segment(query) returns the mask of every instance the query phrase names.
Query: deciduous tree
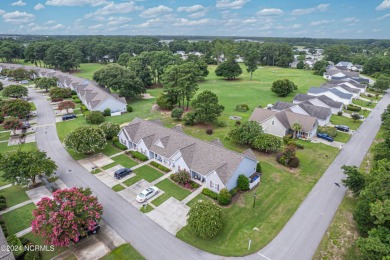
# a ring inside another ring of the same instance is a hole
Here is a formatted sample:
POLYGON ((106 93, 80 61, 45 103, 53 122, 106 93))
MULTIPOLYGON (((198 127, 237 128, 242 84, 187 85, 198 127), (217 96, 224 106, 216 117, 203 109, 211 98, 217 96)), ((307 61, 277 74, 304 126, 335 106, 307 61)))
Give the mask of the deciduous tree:
POLYGON ((242 70, 239 64, 232 58, 233 59, 228 59, 228 60, 224 62, 219 65, 218 66, 215 71, 216 75, 217 76, 226 78, 230 80, 230 79, 234 79, 240 75, 242 74, 242 70))
POLYGON ((5 119, 2 125, 4 129, 8 130, 12 130, 13 133, 15 133, 15 130, 20 128, 22 126, 22 122, 17 118, 13 117, 9 117, 5 119))
POLYGON ((364 175, 360 172, 356 166, 348 166, 344 165, 342 168, 344 172, 345 175, 347 175, 347 178, 342 180, 343 184, 346 186, 353 192, 354 196, 358 196, 363 188, 365 187, 365 179, 364 175))
POLYGON ((45 89, 47 93, 49 89, 53 87, 57 87, 57 83, 58 79, 54 77, 53 78, 49 78, 43 77, 44 78, 39 78, 35 80, 35 83, 36 87, 43 89, 45 89))
POLYGON ((188 211, 188 216, 187 223, 191 232, 198 236, 202 238, 210 238, 215 236, 221 230, 222 226, 222 213, 221 208, 212 202, 208 200, 200 200, 191 207, 189 213, 188 211))
POLYGON ((69 100, 65 100, 58 104, 58 108, 59 110, 63 110, 65 109, 67 114, 69 111, 69 109, 73 109, 77 106, 76 105, 73 101, 69 100))
POLYGON ((104 122, 98 127, 101 129, 102 129, 105 135, 106 139, 110 140, 114 137, 118 135, 120 131, 120 127, 119 124, 108 122, 104 122))
POLYGON ((100 149, 104 148, 106 144, 106 139, 103 130, 90 126, 83 126, 78 128, 73 131, 65 138, 64 142, 66 147, 73 150, 78 153, 91 154, 100 149))
POLYGON ((261 125, 254 121, 247 121, 237 126, 228 133, 229 138, 236 143, 242 145, 246 144, 248 145, 252 145, 258 136, 262 135, 263 131, 261 125))
POLYGON ((257 136, 252 144, 253 147, 262 151, 266 152, 266 153, 274 151, 278 151, 282 147, 283 143, 282 139, 278 137, 269 134, 265 134, 265 133, 257 136))
POLYGON ((63 98, 67 98, 71 97, 71 89, 67 88, 52 87, 49 92, 49 97, 50 95, 51 99, 63 98))
POLYGON ((271 89, 271 91, 278 95, 280 97, 285 97, 287 96, 295 90, 297 90, 297 86, 291 81, 287 79, 282 79, 284 80, 277 80, 273 82, 271 89))
POLYGON ((2 95, 5 97, 20 98, 28 96, 28 89, 25 87, 21 85, 11 85, 6 87, 5 87, 3 91, 2 90, 2 95))
POLYGON ((24 100, 17 99, 13 100, 4 100, 1 106, 1 112, 6 115, 20 118, 24 118, 28 116, 31 110, 31 106, 29 102, 28 102, 24 100))

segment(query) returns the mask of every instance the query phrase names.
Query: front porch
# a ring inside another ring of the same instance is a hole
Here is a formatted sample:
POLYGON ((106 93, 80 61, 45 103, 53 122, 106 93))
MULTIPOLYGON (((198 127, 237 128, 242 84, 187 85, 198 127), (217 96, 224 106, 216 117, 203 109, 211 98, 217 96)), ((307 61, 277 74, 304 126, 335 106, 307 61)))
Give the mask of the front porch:
POLYGON ((191 180, 192 180, 197 183, 201 185, 205 184, 206 178, 205 176, 194 171, 191 171, 190 176, 191 174, 191 180))

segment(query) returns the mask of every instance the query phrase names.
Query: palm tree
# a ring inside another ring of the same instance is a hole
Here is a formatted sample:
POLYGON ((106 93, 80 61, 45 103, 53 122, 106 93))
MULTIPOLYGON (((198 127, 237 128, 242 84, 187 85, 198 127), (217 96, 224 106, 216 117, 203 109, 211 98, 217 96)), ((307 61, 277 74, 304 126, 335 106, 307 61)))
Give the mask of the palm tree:
POLYGON ((302 130, 302 125, 298 123, 293 123, 291 127, 291 128, 294 132, 293 134, 293 138, 294 140, 297 136, 298 133, 300 133, 298 132, 302 130))

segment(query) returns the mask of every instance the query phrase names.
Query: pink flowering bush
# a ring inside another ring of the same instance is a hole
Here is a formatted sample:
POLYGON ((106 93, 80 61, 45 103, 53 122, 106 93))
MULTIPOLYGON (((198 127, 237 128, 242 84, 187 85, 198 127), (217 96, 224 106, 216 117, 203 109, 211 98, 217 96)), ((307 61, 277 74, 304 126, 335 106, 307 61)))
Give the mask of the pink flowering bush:
POLYGON ((86 188, 74 188, 58 190, 53 193, 53 199, 45 197, 38 202, 37 207, 33 213, 34 219, 32 222, 32 232, 44 239, 45 243, 56 246, 68 246, 71 240, 78 241, 79 237, 87 234, 85 230, 87 227, 90 231, 96 226, 100 219, 103 212, 103 207, 98 201, 97 197, 91 195, 92 193, 90 189, 86 188))

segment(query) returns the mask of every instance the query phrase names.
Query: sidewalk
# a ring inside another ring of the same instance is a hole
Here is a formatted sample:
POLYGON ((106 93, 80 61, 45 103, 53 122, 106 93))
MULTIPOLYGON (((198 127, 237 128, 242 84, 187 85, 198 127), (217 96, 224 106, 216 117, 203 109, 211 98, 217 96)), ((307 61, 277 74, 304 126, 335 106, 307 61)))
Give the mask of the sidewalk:
POLYGON ((135 166, 131 167, 132 170, 134 170, 148 164, 153 160, 149 160, 147 161, 146 161, 142 163, 135 166))
POLYGON ((185 204, 184 205, 186 204, 201 193, 205 185, 206 184, 202 184, 197 190, 191 193, 191 194, 181 201, 181 203, 185 204))
POLYGON ((19 238, 31 232, 32 231, 32 227, 30 227, 17 233, 15 235, 19 238))

